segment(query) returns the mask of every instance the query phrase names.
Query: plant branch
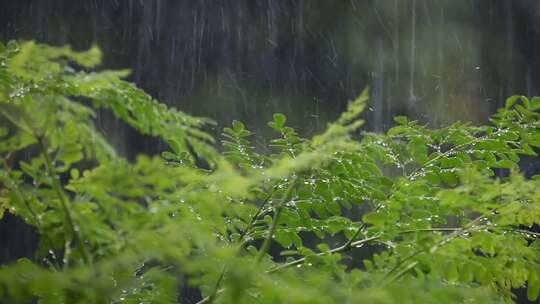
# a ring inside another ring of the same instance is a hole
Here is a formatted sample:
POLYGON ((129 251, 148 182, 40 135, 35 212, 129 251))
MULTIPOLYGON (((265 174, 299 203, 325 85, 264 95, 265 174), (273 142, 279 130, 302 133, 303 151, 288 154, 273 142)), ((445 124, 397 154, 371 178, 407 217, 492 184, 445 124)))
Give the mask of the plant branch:
POLYGON ((528 238, 534 238, 532 239, 540 238, 540 233, 521 229, 508 228, 498 227, 493 227, 489 229, 498 230, 500 230, 517 233, 523 235, 528 238))
MULTIPOLYGON (((420 172, 430 166, 441 158, 452 154, 462 148, 475 144, 481 140, 486 138, 486 136, 479 136, 481 137, 476 137, 473 139, 467 142, 457 145, 442 153, 430 160, 425 163, 419 168, 408 175, 409 180, 411 178, 417 177, 420 172)), ((497 134, 502 133, 502 129, 498 129, 500 130, 495 131, 492 135, 496 136, 497 134)))
MULTIPOLYGON (((240 252, 243 245, 245 236, 247 235, 253 226, 257 218, 261 215, 264 208, 268 203, 275 192, 278 185, 272 186, 272 191, 268 195, 262 203, 255 214, 251 218, 246 228, 239 238, 240 245, 239 252, 240 252)), ((219 289, 219 285, 220 285, 225 275, 226 269, 224 268, 220 275, 219 279, 216 283, 214 291, 211 295, 204 298, 196 304, 212 303, 215 297, 221 293, 226 289, 219 289)), ((291 184, 288 190, 282 203, 286 201, 292 190, 293 185, 294 181, 291 181, 291 184)), ((273 220, 273 225, 278 221, 273 220)), ((279 206, 280 213, 282 205, 279 206)), ((269 250, 267 248, 265 251, 269 250)), ((270 234, 273 235, 273 232, 270 234)), ((274 229, 275 233, 275 226, 274 229)))
POLYGON ((358 236, 366 226, 366 223, 362 223, 362 225, 360 225, 353 235, 342 247, 344 247, 348 249, 351 247, 353 242, 358 236))
MULTIPOLYGON (((359 247, 371 241, 376 240, 380 238, 380 236, 375 236, 367 238, 350 243, 347 243, 339 247, 323 252, 316 254, 316 256, 323 256, 338 253, 346 252, 352 248, 359 247)), ((291 267, 297 265, 304 263, 306 261, 306 257, 305 257, 286 263, 280 265, 267 271, 267 273, 273 273, 285 268, 291 267)))
POLYGON ((38 134, 31 126, 26 126, 20 122, 7 112, 1 109, 0 110, 0 114, 6 118, 15 126, 21 130, 33 136, 36 140, 39 146, 45 161, 46 170, 52 181, 52 186, 60 201, 61 207, 65 215, 69 233, 72 234, 79 246, 79 250, 82 258, 85 263, 89 263, 89 257, 81 238, 76 229, 73 220, 64 191, 63 191, 57 176, 54 171, 54 167, 46 148, 43 135, 38 134))
MULTIPOLYGON (((384 276, 383 281, 387 280, 380 285, 382 286, 386 286, 390 284, 396 280, 409 270, 416 266, 418 262, 414 262, 410 263, 403 269, 393 275, 403 264, 413 258, 426 251, 426 249, 422 249, 414 252, 402 260, 395 266, 384 276)), ((451 228, 454 232, 446 237, 442 240, 437 243, 430 248, 430 252, 434 252, 438 248, 451 240, 464 234, 472 231, 473 228, 479 228, 475 226, 475 225, 483 220, 486 216, 482 215, 470 222, 466 225, 460 228, 451 228)), ((409 233, 414 231, 406 231, 409 233)))
MULTIPOLYGON (((462 230, 467 227, 471 226, 466 232, 470 232, 470 228, 478 228, 473 226, 484 218, 484 216, 480 216, 468 224, 464 227, 458 228, 447 227, 431 228, 415 229, 400 231, 399 234, 405 234, 421 232, 441 232, 450 231, 457 232, 462 231, 462 232, 452 237, 448 237, 440 243, 443 244, 456 237, 464 233, 462 230)), ((382 235, 377 235, 356 241, 352 241, 354 237, 350 239, 343 245, 324 252, 317 253, 316 256, 323 256, 338 253, 347 252, 353 248, 362 246, 367 243, 380 239, 382 235)), ((276 272, 280 270, 298 265, 300 265, 306 261, 306 257, 305 257, 286 263, 282 264, 266 271, 269 274, 276 272)), ((391 280, 394 281, 419 263, 415 261, 409 264, 403 269, 398 272, 391 280)), ((401 261, 389 274, 397 269, 405 262, 424 251, 418 251, 401 261)), ((211 303, 212 299, 208 296, 195 304, 200 304, 211 303)), ((216 290, 214 297, 224 292, 225 288, 216 290)), ((441 246, 438 244, 433 247, 441 246)), ((359 234, 357 233, 355 237, 359 234)))
POLYGON ((211 303, 215 297, 216 296, 224 292, 225 290, 225 288, 223 288, 218 290, 217 290, 214 295, 214 297, 209 296, 204 298, 195 304, 202 304, 211 303))
MULTIPOLYGON (((361 246, 371 241, 380 239, 381 235, 374 236, 363 239, 354 242, 354 237, 350 239, 343 245, 327 251, 323 252, 317 254, 317 256, 322 256, 336 253, 340 253, 348 251, 353 248, 361 246)), ((399 234, 404 234, 420 232, 426 232, 449 231, 455 231, 461 228, 444 228, 431 228, 421 229, 407 230, 399 232, 399 234)), ((282 269, 300 264, 302 264, 307 259, 304 257, 299 259, 280 265, 272 269, 267 271, 267 273, 272 273, 282 269)))
MULTIPOLYGON (((351 243, 350 246, 342 246, 332 249, 328 251, 317 254, 317 256, 321 256, 335 253, 344 252, 351 248, 361 246, 366 243, 370 241, 375 240, 379 238, 379 236, 375 236, 368 238, 364 239, 351 243)), ((282 269, 300 264, 304 262, 306 259, 305 257, 294 261, 287 263, 281 265, 265 272, 269 274, 276 272, 282 269)), ((209 297, 204 298, 200 301, 195 304, 203 304, 212 302, 212 296, 207 296, 209 297)), ((223 288, 216 291, 214 297, 219 294, 226 290, 223 288)))
POLYGON ((208 299, 206 303, 211 303, 222 289, 219 289, 219 287, 225 275, 226 271, 226 267, 224 267, 215 285, 214 290, 211 295, 207 297, 208 299))
POLYGON ((273 236, 278 225, 279 220, 283 207, 285 203, 288 199, 293 190, 296 183, 296 179, 292 179, 290 183, 288 188, 282 200, 276 207, 276 208, 270 229, 268 233, 267 237, 264 241, 262 246, 256 259, 256 262, 259 263, 269 249, 272 241, 273 236))
POLYGON ((73 236, 77 244, 82 258, 85 263, 89 263, 90 259, 83 242, 75 226, 71 212, 68 203, 66 196, 62 188, 58 177, 54 171, 54 167, 47 151, 43 136, 34 133, 40 147, 41 152, 45 160, 45 164, 47 172, 50 177, 52 181, 52 186, 58 197, 60 201, 61 207, 65 215, 66 221, 69 231, 73 236))
POLYGON ((248 233, 249 233, 253 226, 257 218, 261 215, 264 208, 268 203, 272 197, 278 185, 276 185, 272 187, 272 191, 268 194, 264 201, 262 202, 257 211, 251 218, 246 228, 240 237, 240 242, 243 243, 243 240, 248 233))

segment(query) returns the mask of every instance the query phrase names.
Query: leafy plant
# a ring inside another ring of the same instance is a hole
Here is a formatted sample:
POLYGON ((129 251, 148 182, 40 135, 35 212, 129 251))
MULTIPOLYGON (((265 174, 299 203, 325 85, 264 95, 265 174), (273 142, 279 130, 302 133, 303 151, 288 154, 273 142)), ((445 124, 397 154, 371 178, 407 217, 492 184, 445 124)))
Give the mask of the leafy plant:
POLYGON ((522 155, 536 156, 535 149, 540 148, 540 99, 514 95, 483 127, 462 123, 432 130, 404 117, 395 118, 397 125, 385 134, 358 132, 363 123, 359 117, 369 97, 366 90, 325 132, 310 139, 301 138, 279 113, 268 125, 278 133, 268 146, 275 152, 263 156, 250 140, 252 133, 239 121, 224 129, 223 154, 214 149, 214 139, 203 129, 213 121, 190 116, 161 104, 124 79, 128 71, 94 71, 102 56, 96 46, 85 52, 28 42, 0 45, 0 186, 0 208, 19 217, 38 230, 41 239, 34 260, 22 259, 0 268, 0 303, 175 303, 187 300, 185 285, 202 292, 199 303, 345 303, 512 302, 512 289, 527 286, 529 300, 537 299, 540 289, 540 243, 528 228, 540 223, 540 178, 520 175, 518 163, 522 155), (107 109, 143 134, 160 138, 171 147, 161 157, 139 156, 133 163, 117 155, 93 124, 96 108, 107 109), (210 170, 196 167, 195 160, 203 157, 210 165, 210 170))

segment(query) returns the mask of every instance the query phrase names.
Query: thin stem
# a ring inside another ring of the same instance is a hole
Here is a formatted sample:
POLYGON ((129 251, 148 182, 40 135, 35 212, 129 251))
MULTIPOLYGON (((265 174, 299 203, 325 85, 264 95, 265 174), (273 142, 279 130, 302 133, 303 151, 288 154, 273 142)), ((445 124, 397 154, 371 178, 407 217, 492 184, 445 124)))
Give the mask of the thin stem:
MULTIPOLYGON (((409 264, 402 270, 394 274, 404 263, 417 256, 422 253, 426 252, 426 249, 422 249, 414 252, 402 260, 395 266, 384 276, 383 281, 387 281, 381 284, 382 286, 386 286, 390 284, 396 280, 404 274, 411 269, 416 266, 417 262, 413 262, 409 264)), ((479 228, 475 226, 475 225, 483 220, 486 216, 482 215, 460 228, 455 228, 454 232, 430 248, 429 252, 434 252, 437 248, 445 244, 453 239, 471 231, 474 228, 479 228)))
MULTIPOLYGON (((317 254, 317 256, 322 256, 336 253, 340 253, 345 252, 353 248, 361 246, 369 242, 380 239, 381 235, 374 236, 363 239, 356 241, 351 241, 355 239, 353 237, 343 245, 333 249, 323 252, 317 254)), ((399 234, 406 234, 420 232, 425 232, 448 231, 455 231, 461 228, 444 228, 429 228, 421 229, 407 230, 399 232, 399 234)), ((280 265, 272 269, 267 271, 267 273, 272 273, 285 268, 301 264, 307 259, 304 257, 299 259, 280 265)))
POLYGON ((226 269, 226 267, 224 267, 215 285, 214 290, 210 296, 208 298, 207 302, 210 303, 214 300, 220 290, 219 287, 225 275, 226 269))
MULTIPOLYGON (((476 218, 461 228, 438 228, 441 229, 454 229, 456 231, 430 248, 430 252, 434 252, 438 248, 451 240, 460 236, 464 234, 469 233, 477 229, 482 228, 486 228, 486 226, 474 226, 481 222, 487 220, 487 215, 481 215, 476 218)), ((390 278, 386 283, 380 284, 385 286, 393 282, 399 278, 404 274, 417 265, 418 262, 413 262, 390 278)), ((403 260, 390 271, 385 277, 386 278, 393 272, 397 270, 402 264, 426 250, 419 250, 410 255, 403 260)), ((495 229, 498 229, 506 231, 511 231, 516 233, 533 235, 536 236, 540 236, 540 233, 529 232, 525 230, 519 229, 511 229, 495 227, 495 229)), ((500 213, 495 214, 500 216, 500 213)), ((493 227, 489 228, 493 230, 493 227)))
POLYGON ((431 228, 417 229, 405 230, 400 232, 399 234, 403 234, 421 232, 435 232, 440 231, 438 232, 451 231, 457 231, 462 229, 463 228, 444 227, 440 227, 436 228, 431 228))
POLYGON ((362 225, 360 225, 353 235, 342 247, 348 248, 351 247, 353 242, 358 236, 366 226, 365 222, 364 224, 363 222, 362 225))
MULTIPOLYGON (((399 278, 413 268, 418 264, 418 261, 414 261, 410 263, 404 268, 391 277, 386 283, 382 283, 381 286, 384 287, 390 284, 399 278)), ((419 251, 410 256, 411 258, 415 256, 420 253, 419 251)), ((402 261, 403 262, 409 260, 409 257, 402 261)), ((398 268, 393 269, 393 270, 397 270, 398 268)), ((402 265, 402 263, 399 264, 402 265)), ((389 275, 391 273, 390 271, 389 275)))
POLYGON ((532 239, 540 238, 540 233, 526 230, 520 229, 507 228, 499 227, 492 227, 491 230, 501 230, 516 233, 523 235, 524 235, 529 238, 534 238, 532 239))
POLYGON ((268 233, 267 237, 264 241, 262 246, 256 259, 256 262, 259 263, 269 249, 275 232, 277 228, 279 220, 283 207, 283 206, 288 199, 293 190, 297 180, 292 179, 290 183, 288 188, 282 200, 276 207, 276 208, 270 229, 268 233))
POLYGON ((45 164, 47 172, 50 177, 52 181, 52 186, 58 197, 60 201, 61 207, 65 215, 69 231, 73 236, 78 246, 82 258, 85 263, 89 263, 90 259, 83 242, 75 226, 71 212, 68 206, 68 202, 57 175, 54 171, 53 165, 46 148, 43 137, 34 133, 40 147, 43 156, 45 160, 45 164))
MULTIPOLYGON (((211 303, 213 300, 214 299, 210 296, 204 298, 195 304, 204 304, 211 303)), ((216 291, 214 297, 224 292, 225 290, 225 288, 223 288, 216 291)))
POLYGON ((60 201, 62 209, 65 214, 67 224, 69 227, 69 231, 73 236, 79 246, 79 250, 82 258, 85 263, 89 263, 89 257, 81 238, 76 230, 66 197, 59 180, 54 170, 54 167, 46 148, 43 135, 38 134, 31 126, 26 126, 20 122, 7 112, 1 109, 0 110, 0 114, 5 117, 14 125, 21 130, 31 135, 36 139, 42 154, 45 160, 45 164, 48 174, 52 181, 52 186, 60 201))
POLYGON ((276 189, 278 185, 276 185, 272 187, 272 191, 268 194, 264 201, 262 202, 257 211, 251 218, 246 228, 240 237, 240 242, 243 243, 243 240, 248 233, 249 235, 249 233, 258 217, 261 215, 264 208, 270 200, 275 192, 275 188, 276 189))
MULTIPOLYGON (((462 148, 475 144, 481 140, 486 138, 486 136, 479 136, 481 137, 476 137, 473 139, 467 142, 457 145, 442 153, 432 159, 428 161, 419 168, 408 175, 408 178, 412 178, 417 176, 423 169, 425 169, 443 157, 448 156, 452 154, 462 148)), ((497 134, 502 132, 502 129, 499 129, 491 135, 496 136, 497 134)))
MULTIPOLYGON (((349 245, 345 244, 339 247, 323 252, 316 254, 318 256, 323 256, 332 254, 345 252, 353 248, 361 246, 371 241, 376 240, 380 238, 380 236, 375 236, 367 238, 353 242, 352 241, 349 245)), ((285 268, 291 267, 297 265, 304 263, 306 261, 306 257, 305 257, 286 263, 280 265, 267 271, 267 273, 273 273, 285 268)))
POLYGON ((412 174, 409 174, 408 178, 413 178, 417 176, 423 169, 425 169, 430 166, 441 158, 450 155, 459 149, 460 149, 474 143, 479 140, 479 138, 475 138, 475 139, 465 143, 455 146, 448 150, 440 154, 432 159, 428 161, 419 168, 411 173, 412 174))

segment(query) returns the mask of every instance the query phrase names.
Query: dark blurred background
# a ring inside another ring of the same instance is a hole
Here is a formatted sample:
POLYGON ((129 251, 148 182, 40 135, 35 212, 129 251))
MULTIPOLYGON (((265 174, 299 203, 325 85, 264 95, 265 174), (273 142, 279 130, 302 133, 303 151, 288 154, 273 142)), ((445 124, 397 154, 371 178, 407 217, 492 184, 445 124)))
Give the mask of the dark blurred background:
MULTIPOLYGON (((217 134, 234 119, 242 120, 259 134, 258 142, 267 136, 266 123, 275 111, 288 115, 291 124, 306 136, 321 130, 344 109, 348 101, 354 99, 364 87, 371 87, 371 99, 367 117, 369 130, 381 131, 389 128, 395 115, 407 115, 436 127, 458 120, 482 122, 502 104, 507 96, 515 94, 532 96, 540 93, 540 1, 535 0, 280 0, 35 0, 0 0, 0 40, 29 39, 56 45, 71 44, 74 48, 83 50, 95 43, 101 47, 105 56, 102 68, 116 69, 130 68, 133 72, 129 79, 163 102, 186 112, 215 119, 220 126, 211 132, 217 134)), ((139 153, 154 153, 164 148, 158 141, 141 137, 106 113, 99 113, 98 126, 124 156, 132 157, 139 153)), ((14 219, 7 217, 0 225, 0 262, 32 252, 36 237, 26 227, 6 230, 14 219)), ((527 174, 538 171, 538 161, 529 160, 523 166, 527 174)))
MULTIPOLYGON (((307 135, 322 129, 367 85, 372 89, 371 107, 368 116, 370 130, 386 130, 395 114, 406 114, 436 126, 458 120, 483 122, 510 94, 534 95, 538 93, 540 77, 540 0, 384 0, 345 0, 339 1, 307 0, 176 0, 91 0, 83 1, 61 0, 2 0, 0 4, 0 40, 31 39, 57 45, 70 44, 79 49, 84 49, 95 43, 103 49, 105 58, 102 68, 131 68, 133 73, 130 79, 163 102, 187 112, 216 119, 222 128, 234 119, 245 121, 252 129, 265 132, 265 122, 277 111, 287 113, 292 124, 307 135)), ((151 141, 133 140, 131 133, 103 114, 100 126, 124 154, 151 152, 156 148, 151 141)))

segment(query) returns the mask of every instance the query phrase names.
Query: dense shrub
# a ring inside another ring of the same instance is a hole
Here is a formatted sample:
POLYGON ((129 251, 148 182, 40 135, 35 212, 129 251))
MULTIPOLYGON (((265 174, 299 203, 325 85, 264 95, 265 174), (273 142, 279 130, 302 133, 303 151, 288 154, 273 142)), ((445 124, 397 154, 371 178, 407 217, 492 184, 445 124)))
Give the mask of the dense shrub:
POLYGON ((540 243, 529 229, 540 222, 540 179, 521 175, 518 166, 521 155, 537 156, 535 150, 540 147, 540 99, 514 96, 482 127, 460 122, 434 130, 403 117, 395 117, 397 125, 384 134, 360 132, 360 115, 369 97, 366 91, 323 133, 309 139, 303 138, 287 125, 285 116, 277 113, 268 125, 277 133, 266 149, 255 148, 250 139, 252 133, 238 120, 223 131, 223 152, 216 150, 213 137, 204 130, 211 120, 193 117, 165 106, 123 79, 128 71, 93 71, 102 56, 97 47, 85 52, 74 52, 68 47, 52 47, 31 42, 0 44, 0 209, 20 218, 38 230, 41 242, 33 260, 22 259, 0 268, 0 303, 173 303, 187 301, 183 286, 199 289, 205 303, 457 303, 512 302, 512 289, 528 286, 529 299, 537 299, 540 287, 540 243), (158 157, 142 155, 132 162, 120 157, 94 125, 95 109, 108 110, 141 133, 162 139, 171 148, 158 157), (197 168, 195 160, 204 160, 209 168, 197 168))

